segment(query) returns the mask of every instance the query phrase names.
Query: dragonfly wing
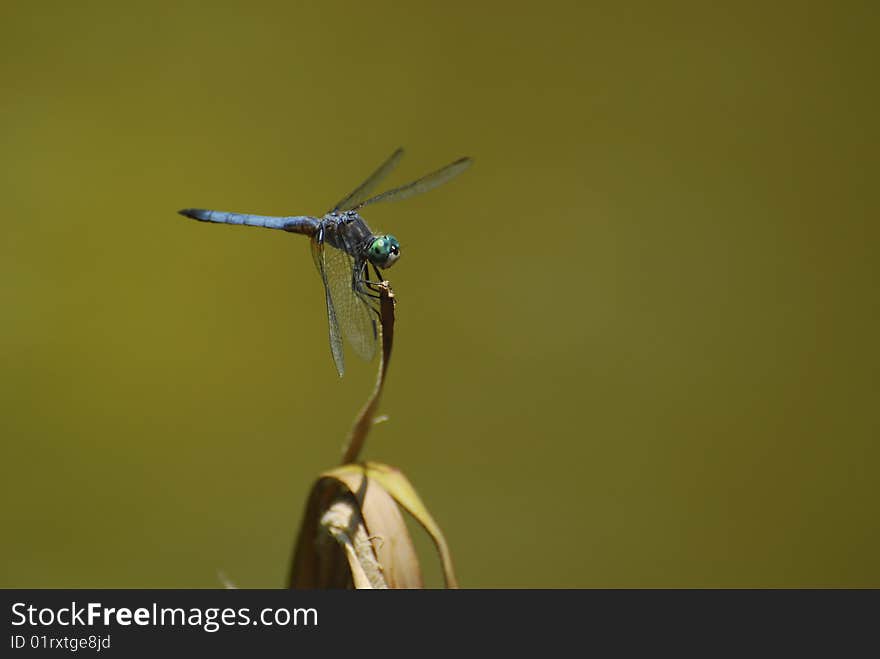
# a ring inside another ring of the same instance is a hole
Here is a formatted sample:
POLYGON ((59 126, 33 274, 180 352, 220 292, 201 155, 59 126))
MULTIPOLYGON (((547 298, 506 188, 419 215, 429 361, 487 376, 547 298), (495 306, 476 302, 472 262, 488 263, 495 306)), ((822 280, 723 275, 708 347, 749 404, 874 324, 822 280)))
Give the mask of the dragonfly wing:
POLYGON ((358 356, 368 361, 375 357, 378 337, 378 315, 363 285, 356 276, 354 259, 344 251, 323 243, 317 249, 316 259, 325 289, 329 321, 331 350, 340 376, 344 373, 344 361, 341 335, 345 338, 358 356))
POLYGON ((362 202, 376 187, 396 166, 404 154, 403 148, 399 148, 362 183, 362 184, 343 199, 331 210, 333 211, 348 210, 352 209, 362 202))
POLYGON ((362 202, 359 207, 383 201, 394 201, 403 200, 428 191, 447 182, 468 168, 473 161, 467 157, 458 160, 413 182, 385 192, 362 202))
POLYGON ((331 294, 331 290, 328 280, 327 270, 325 266, 325 253, 324 244, 313 238, 311 243, 312 247, 312 254, 323 283, 328 319, 329 341, 334 363, 340 377, 344 375, 344 354, 342 337, 331 294))
POLYGON ((378 317, 371 304, 371 300, 355 272, 355 263, 353 258, 343 250, 336 249, 328 246, 325 250, 325 266, 330 292, 338 322, 343 334, 358 356, 368 361, 372 359, 376 352, 378 333, 377 323, 378 317))

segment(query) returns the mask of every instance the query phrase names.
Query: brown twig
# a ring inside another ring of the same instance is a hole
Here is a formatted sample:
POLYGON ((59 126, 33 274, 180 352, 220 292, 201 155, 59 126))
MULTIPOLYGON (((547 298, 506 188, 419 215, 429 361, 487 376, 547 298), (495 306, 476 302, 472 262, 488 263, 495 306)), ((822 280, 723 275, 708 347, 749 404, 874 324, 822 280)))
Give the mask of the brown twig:
POLYGON ((382 353, 376 383, 371 395, 358 415, 346 441, 342 464, 347 464, 357 462, 369 432, 376 420, 375 413, 379 403, 391 354, 393 342, 394 324, 394 294, 387 280, 380 285, 380 315, 382 342, 382 353))

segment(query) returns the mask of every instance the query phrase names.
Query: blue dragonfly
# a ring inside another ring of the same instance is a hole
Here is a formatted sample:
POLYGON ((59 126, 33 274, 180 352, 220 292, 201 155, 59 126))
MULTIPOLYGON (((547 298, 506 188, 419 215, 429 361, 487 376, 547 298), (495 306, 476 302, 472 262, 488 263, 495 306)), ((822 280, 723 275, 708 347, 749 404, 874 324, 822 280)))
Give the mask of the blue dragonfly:
POLYGON ((370 195, 395 167, 403 156, 403 149, 398 149, 363 182, 322 217, 306 216, 267 216, 192 208, 180 210, 180 214, 199 221, 270 228, 307 235, 311 238, 312 255, 324 287, 329 329, 329 342, 336 369, 341 377, 344 373, 343 335, 356 354, 368 361, 374 357, 378 344, 379 298, 378 284, 384 280, 381 271, 392 266, 400 258, 401 250, 398 240, 391 234, 374 234, 358 210, 374 203, 407 199, 442 185, 469 167, 471 158, 462 158, 416 180, 374 196, 370 195), (376 279, 372 281, 369 270, 371 266, 376 279))

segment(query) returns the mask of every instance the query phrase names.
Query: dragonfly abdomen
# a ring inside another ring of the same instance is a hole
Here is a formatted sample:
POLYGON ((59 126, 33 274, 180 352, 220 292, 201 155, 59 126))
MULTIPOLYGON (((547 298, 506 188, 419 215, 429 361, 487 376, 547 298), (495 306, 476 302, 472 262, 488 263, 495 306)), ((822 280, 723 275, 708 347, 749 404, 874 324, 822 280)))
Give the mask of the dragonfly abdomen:
POLYGON ((284 230, 290 232, 312 235, 316 232, 319 224, 318 218, 307 216, 291 216, 281 217, 256 215, 203 209, 183 209, 178 212, 187 217, 201 221, 237 225, 242 225, 284 230))

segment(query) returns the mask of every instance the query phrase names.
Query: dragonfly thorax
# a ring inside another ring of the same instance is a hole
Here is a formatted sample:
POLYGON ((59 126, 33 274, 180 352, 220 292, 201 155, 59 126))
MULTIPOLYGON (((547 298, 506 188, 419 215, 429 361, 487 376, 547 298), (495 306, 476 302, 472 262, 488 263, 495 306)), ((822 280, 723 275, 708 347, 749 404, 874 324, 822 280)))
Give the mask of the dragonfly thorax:
POLYGON ((363 218, 355 211, 330 212, 322 218, 323 240, 331 246, 344 251, 354 257, 362 256, 361 252, 368 249, 375 237, 363 218))

